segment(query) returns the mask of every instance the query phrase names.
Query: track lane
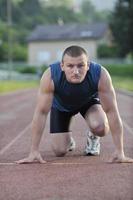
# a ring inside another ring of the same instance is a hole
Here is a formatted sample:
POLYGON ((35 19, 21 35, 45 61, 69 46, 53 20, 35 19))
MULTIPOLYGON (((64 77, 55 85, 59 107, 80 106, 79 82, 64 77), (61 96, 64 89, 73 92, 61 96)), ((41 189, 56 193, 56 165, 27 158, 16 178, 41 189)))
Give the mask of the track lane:
MULTIPOLYGON (((4 163, 0 165, 0 200, 6 199, 7 200, 44 200, 77 200, 81 199, 88 200, 101 200, 105 199, 112 200, 132 200, 133 194, 132 190, 133 180, 133 165, 129 164, 110 164, 106 162, 112 154, 114 147, 113 147, 111 135, 109 135, 101 139, 101 155, 97 157, 87 157, 83 156, 84 147, 86 141, 83 135, 87 127, 82 118, 78 114, 73 121, 72 128, 74 131, 74 136, 77 146, 76 151, 68 153, 66 157, 62 158, 56 158, 52 152, 49 143, 50 143, 49 126, 49 117, 47 123, 40 147, 41 152, 43 156, 48 162, 45 164, 40 164, 22 165, 12 164, 14 161, 26 156, 29 152, 30 136, 30 131, 28 130, 9 147, 0 157, 0 163, 4 163)), ((132 123, 132 119, 131 106, 133 105, 132 98, 123 96, 118 94, 117 97, 118 99, 120 112, 125 123, 124 128, 125 132, 124 136, 125 142, 125 150, 128 155, 132 156, 133 149, 132 123)), ((22 127, 24 129, 26 122, 30 122, 35 105, 35 101, 31 107, 27 106, 21 110, 21 116, 18 111, 17 120, 18 126, 12 131, 9 129, 6 130, 7 136, 10 134, 10 141, 8 137, 5 144, 3 147, 13 140, 20 133, 19 128, 22 127), (26 120, 24 119, 25 115, 27 116, 26 120)), ((29 95, 29 99, 26 101, 31 103, 32 96, 29 95)), ((36 90, 33 95, 34 97, 36 94, 36 90)), ((7 119, 8 122, 11 119, 7 119)), ((6 128, 6 124, 4 124, 5 128, 6 128)), ((0 134, 2 138, 1 131, 0 134)))

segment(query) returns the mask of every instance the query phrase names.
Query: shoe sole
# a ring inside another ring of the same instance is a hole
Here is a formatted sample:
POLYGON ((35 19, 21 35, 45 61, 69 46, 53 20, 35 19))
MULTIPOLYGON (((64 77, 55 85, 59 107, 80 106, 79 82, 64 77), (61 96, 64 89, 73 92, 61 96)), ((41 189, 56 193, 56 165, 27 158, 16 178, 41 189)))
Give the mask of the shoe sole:
POLYGON ((94 156, 99 156, 99 154, 85 154, 85 156, 91 156, 89 157, 94 156))
POLYGON ((92 153, 85 153, 85 156, 99 156, 101 154, 99 153, 94 153, 96 154, 92 153))

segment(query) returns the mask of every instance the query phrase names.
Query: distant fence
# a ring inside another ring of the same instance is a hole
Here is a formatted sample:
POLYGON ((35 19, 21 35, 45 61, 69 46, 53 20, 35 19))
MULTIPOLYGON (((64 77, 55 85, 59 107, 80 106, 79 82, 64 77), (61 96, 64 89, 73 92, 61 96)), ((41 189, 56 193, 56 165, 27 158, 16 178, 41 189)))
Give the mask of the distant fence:
MULTIPOLYGON (((36 80, 40 79, 41 73, 42 75, 40 68, 41 70, 41 66, 31 65, 25 62, 14 62, 10 65, 7 63, 0 63, 0 80, 14 79, 19 80, 36 80), (20 73, 18 69, 22 69, 26 67, 27 68, 33 67, 37 69, 35 73, 33 74, 27 73, 20 73)), ((120 67, 127 65, 132 65, 133 67, 133 60, 122 59, 116 58, 118 59, 95 59, 94 61, 106 67, 106 66, 110 65, 114 65, 114 67, 118 65, 122 66, 120 67)))
POLYGON ((14 71, 2 70, 0 68, 0 80, 21 80, 19 81, 24 80, 38 80, 40 77, 36 74, 22 74, 14 71))
POLYGON ((106 59, 108 58, 104 59, 95 59, 95 62, 102 64, 102 65, 107 64, 114 64, 119 65, 119 64, 123 65, 127 64, 125 65, 132 64, 133 66, 133 60, 129 59, 116 58, 114 59, 110 58, 106 59))
MULTIPOLYGON (((10 64, 5 62, 6 63, 0 63, 0 80, 6 80, 10 79, 17 80, 38 80, 40 78, 38 73, 33 74, 27 73, 28 74, 24 73, 25 74, 19 73, 18 69, 22 69, 26 67, 28 68, 29 66, 29 68, 32 67, 37 67, 35 66, 32 65, 32 66, 27 63, 23 62, 14 62, 10 64)), ((39 67, 38 68, 39 70, 39 67)))
MULTIPOLYGON (((111 58, 105 59, 106 58, 102 59, 94 59, 92 60, 103 65, 106 64, 117 64, 115 65, 120 64, 124 64, 122 65, 127 64, 133 64, 133 60, 127 59, 118 58, 112 59, 113 58, 109 59, 111 58)), ((5 62, 6 63, 0 63, 0 69, 9 70, 15 70, 17 68, 29 67, 27 66, 31 67, 35 67, 39 68, 39 66, 33 65, 35 64, 31 65, 25 62, 13 62, 12 65, 9 65, 9 64, 5 62)), ((48 64, 43 63, 46 65, 48 64)))
MULTIPOLYGON (((24 73, 25 74, 19 73, 17 69, 19 68, 21 69, 26 67, 30 67, 28 68, 32 67, 32 66, 26 63, 20 62, 22 63, 18 62, 20 63, 16 62, 13 62, 11 65, 7 63, 0 63, 0 80, 6 80, 10 79, 17 80, 38 80, 40 78, 38 74, 39 73, 34 74, 26 73, 28 74, 24 73)), ((35 65, 34 67, 36 67, 35 65)))
MULTIPOLYGON (((33 66, 32 64, 32 66, 25 62, 14 62, 10 64, 6 62, 0 62, 0 69, 7 70, 15 70, 17 68, 29 67, 27 66, 31 67, 33 66)), ((36 67, 35 65, 34 67, 36 67)))

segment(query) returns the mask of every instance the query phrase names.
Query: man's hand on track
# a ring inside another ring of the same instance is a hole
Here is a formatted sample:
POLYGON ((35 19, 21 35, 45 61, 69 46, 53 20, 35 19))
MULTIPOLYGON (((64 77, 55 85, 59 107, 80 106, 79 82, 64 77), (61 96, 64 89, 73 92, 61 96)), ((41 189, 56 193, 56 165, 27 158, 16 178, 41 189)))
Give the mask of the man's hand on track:
POLYGON ((133 163, 133 159, 129 157, 124 156, 126 155, 117 154, 115 153, 112 158, 111 158, 109 162, 114 163, 133 163))
POLYGON ((46 163, 45 159, 44 161, 41 155, 38 151, 35 152, 31 152, 28 157, 17 161, 15 161, 15 163, 20 164, 27 164, 25 163, 29 164, 27 163, 33 163, 37 161, 38 162, 42 164, 46 163))

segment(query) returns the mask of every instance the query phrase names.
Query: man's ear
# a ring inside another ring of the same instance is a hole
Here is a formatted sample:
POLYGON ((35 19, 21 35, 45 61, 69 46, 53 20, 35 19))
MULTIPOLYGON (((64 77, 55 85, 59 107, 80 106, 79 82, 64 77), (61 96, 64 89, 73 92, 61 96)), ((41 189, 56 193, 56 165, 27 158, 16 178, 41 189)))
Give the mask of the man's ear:
POLYGON ((90 65, 90 61, 87 61, 88 69, 89 70, 90 65))
POLYGON ((63 64, 63 62, 61 62, 60 65, 62 71, 64 71, 63 64))

